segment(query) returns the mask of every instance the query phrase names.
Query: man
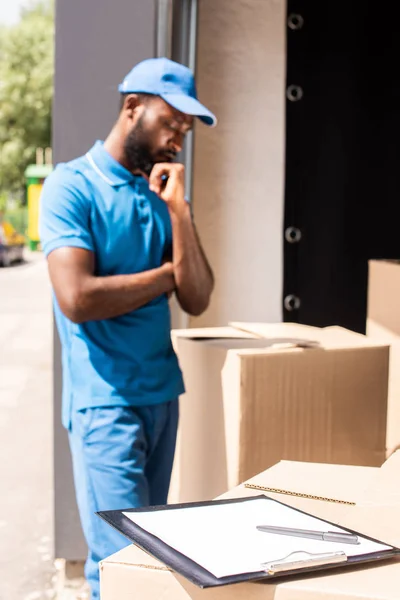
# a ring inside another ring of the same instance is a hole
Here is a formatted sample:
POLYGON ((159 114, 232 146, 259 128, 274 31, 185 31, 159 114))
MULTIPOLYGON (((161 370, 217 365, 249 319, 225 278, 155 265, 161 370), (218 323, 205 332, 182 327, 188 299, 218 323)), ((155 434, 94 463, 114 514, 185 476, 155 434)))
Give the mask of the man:
POLYGON ((63 383, 63 424, 68 430, 73 463, 76 493, 83 528, 89 550, 85 571, 92 590, 92 600, 99 599, 98 561, 127 544, 127 540, 94 515, 98 510, 166 504, 174 453, 178 418, 178 396, 184 391, 182 377, 170 340, 169 294, 175 293, 182 310, 197 316, 207 308, 213 287, 213 276, 192 222, 190 207, 185 198, 183 165, 173 163, 196 116, 208 125, 215 125, 216 119, 197 99, 193 75, 189 69, 166 59, 150 59, 134 67, 120 86, 122 108, 118 120, 104 143, 97 142, 85 156, 58 166, 45 182, 41 200, 41 238, 55 295, 55 315, 62 345, 63 383))

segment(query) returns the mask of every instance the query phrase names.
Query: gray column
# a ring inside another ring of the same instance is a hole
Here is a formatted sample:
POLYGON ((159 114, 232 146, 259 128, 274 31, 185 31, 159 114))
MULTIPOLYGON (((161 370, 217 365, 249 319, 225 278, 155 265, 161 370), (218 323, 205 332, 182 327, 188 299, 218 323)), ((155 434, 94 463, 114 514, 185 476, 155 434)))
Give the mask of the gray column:
MULTIPOLYGON (((117 86, 127 72, 139 61, 155 55, 156 49, 156 0, 58 0, 56 8, 56 40, 55 89, 53 113, 53 146, 55 162, 67 161, 86 152, 97 139, 104 139, 117 116, 119 102, 117 86)), ((61 382, 60 349, 58 337, 55 332, 54 349, 54 460, 55 482, 55 556, 73 560, 83 559, 87 553, 81 530, 75 500, 67 436, 61 425, 61 382)))

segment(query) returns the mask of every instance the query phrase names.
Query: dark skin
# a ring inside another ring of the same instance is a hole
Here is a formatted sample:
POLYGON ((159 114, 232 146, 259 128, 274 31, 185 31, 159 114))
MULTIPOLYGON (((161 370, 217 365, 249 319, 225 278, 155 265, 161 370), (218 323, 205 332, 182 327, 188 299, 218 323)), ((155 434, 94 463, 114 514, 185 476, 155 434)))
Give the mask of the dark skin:
POLYGON ((191 218, 189 204, 185 201, 183 165, 170 162, 182 148, 185 135, 193 127, 193 117, 179 112, 158 97, 144 98, 131 93, 126 97, 118 120, 105 142, 105 149, 126 168, 148 180, 149 186, 167 205, 171 219, 173 238, 172 260, 167 260, 158 268, 136 274, 100 277, 95 275, 95 255, 86 249, 67 247, 54 250, 48 257, 48 264, 51 281, 60 307, 65 316, 75 323, 113 318, 138 309, 157 297, 175 292, 181 308, 190 315, 198 316, 204 312, 208 306, 214 285, 214 278, 191 218), (152 158, 149 173, 132 163, 132 157, 136 154, 127 152, 126 144, 132 131, 140 143, 144 141, 152 158), (167 184, 163 185, 162 175, 168 176, 167 184))

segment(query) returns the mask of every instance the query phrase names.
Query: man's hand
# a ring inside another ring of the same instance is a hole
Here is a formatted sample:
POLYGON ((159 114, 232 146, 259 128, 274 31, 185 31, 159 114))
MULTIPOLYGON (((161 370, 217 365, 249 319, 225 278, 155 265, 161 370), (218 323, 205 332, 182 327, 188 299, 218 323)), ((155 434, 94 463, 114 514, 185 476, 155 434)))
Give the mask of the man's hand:
POLYGON ((184 187, 184 167, 182 164, 168 163, 157 163, 153 168, 149 178, 149 184, 150 190, 156 193, 167 205, 170 211, 174 213, 178 212, 186 206, 184 187))
POLYGON ((191 217, 190 206, 185 200, 184 189, 184 168, 182 164, 158 163, 153 168, 149 178, 149 187, 154 192, 165 202, 168 208, 171 220, 173 243, 173 271, 176 287, 175 291, 179 304, 183 310, 192 315, 198 316, 207 308, 214 283, 213 275, 201 245, 191 217))

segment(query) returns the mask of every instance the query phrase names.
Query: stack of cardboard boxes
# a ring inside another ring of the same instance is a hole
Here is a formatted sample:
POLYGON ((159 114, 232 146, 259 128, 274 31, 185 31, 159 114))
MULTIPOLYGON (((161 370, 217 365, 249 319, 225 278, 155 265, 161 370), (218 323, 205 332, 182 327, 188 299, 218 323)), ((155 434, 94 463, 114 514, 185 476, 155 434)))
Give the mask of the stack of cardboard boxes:
POLYGON ((169 502, 181 502, 211 499, 283 459, 351 465, 381 466, 386 455, 387 394, 389 349, 387 343, 380 343, 339 327, 319 328, 283 323, 271 325, 263 324, 235 323, 232 327, 177 331, 173 333, 174 344, 183 370, 187 392, 180 401, 180 427, 169 502))
MULTIPOLYGON (((253 483, 279 491, 268 495, 307 512, 396 546, 400 546, 400 451, 384 462, 400 442, 400 313, 397 302, 400 285, 400 264, 372 262, 369 301, 368 336, 362 336, 339 327, 317 328, 291 324, 232 323, 227 327, 173 331, 173 341, 183 372, 187 391, 180 400, 180 426, 169 501, 173 503, 207 500, 217 497, 237 497, 256 494, 242 484, 250 478, 253 483), (391 352, 388 408, 389 348, 391 352)), ((251 600, 371 599, 400 600, 400 562, 395 560, 380 566, 374 565, 316 577, 308 576, 266 585, 248 584, 201 590, 134 546, 130 546, 101 563, 102 600, 125 600, 138 597, 149 600, 251 600)))

